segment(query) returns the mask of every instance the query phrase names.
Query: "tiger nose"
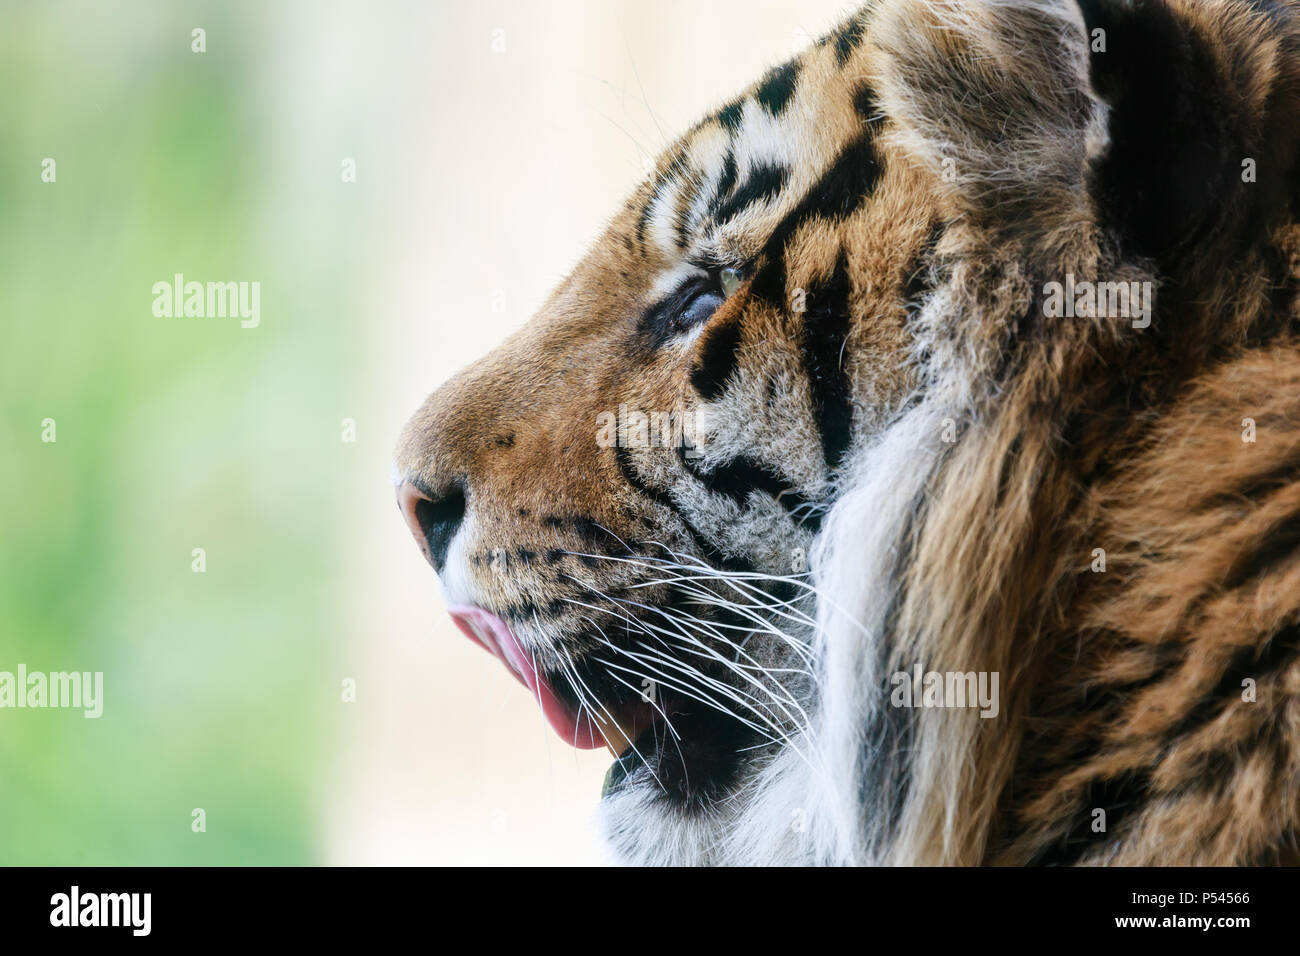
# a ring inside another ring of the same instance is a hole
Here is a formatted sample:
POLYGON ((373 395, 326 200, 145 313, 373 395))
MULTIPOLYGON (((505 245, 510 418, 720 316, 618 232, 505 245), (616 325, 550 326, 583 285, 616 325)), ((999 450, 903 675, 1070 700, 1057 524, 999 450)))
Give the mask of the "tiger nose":
POLYGON ((404 480, 397 487, 398 505, 424 556, 440 575, 443 571, 451 541, 464 520, 466 504, 463 486, 456 485, 440 496, 436 496, 416 486, 409 480, 404 480))

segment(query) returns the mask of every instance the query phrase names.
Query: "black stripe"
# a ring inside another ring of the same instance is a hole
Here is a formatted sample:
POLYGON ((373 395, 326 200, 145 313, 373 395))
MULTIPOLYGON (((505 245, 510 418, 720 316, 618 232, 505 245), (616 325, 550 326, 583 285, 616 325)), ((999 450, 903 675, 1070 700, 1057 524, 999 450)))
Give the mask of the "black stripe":
POLYGON ((805 300, 807 305, 801 339, 801 354, 811 393, 815 420, 819 430, 824 454, 828 467, 834 469, 841 463, 850 446, 852 422, 852 394, 844 357, 850 326, 850 303, 851 285, 845 253, 843 249, 831 277, 808 288, 805 300))
POLYGON ((659 198, 660 183, 656 183, 649 198, 643 207, 638 218, 635 235, 638 244, 645 246, 645 234, 656 203, 659 198))
POLYGON ((691 370, 691 383, 703 398, 710 401, 716 400, 722 393, 736 366, 741 338, 741 327, 739 321, 733 320, 707 330, 699 351, 699 361, 691 370))
POLYGON ((691 205, 699 188, 698 182, 682 182, 679 190, 676 207, 674 211, 674 222, 678 248, 684 251, 687 247, 689 242, 689 234, 692 224, 690 214, 691 205))
POLYGON ((785 109, 794 95, 799 68, 798 61, 792 61, 769 71, 756 93, 756 99, 772 116, 779 116, 785 109))
POLYGON ((1215 494, 1206 500, 1204 507, 1210 509, 1233 505, 1254 504, 1260 499, 1274 492, 1300 481, 1300 460, 1287 459, 1269 469, 1247 478, 1231 490, 1215 494))
POLYGON ((1254 579, 1260 578, 1293 557, 1300 548, 1300 514, 1294 514, 1275 525, 1267 532, 1254 548, 1238 556, 1229 570, 1222 585, 1224 590, 1232 590, 1254 579))
POLYGON ((720 111, 718 115, 718 119, 721 125, 730 132, 734 133, 740 129, 743 117, 743 100, 737 100, 720 111))
MULTIPOLYGON (((769 494, 785 511, 791 513, 808 503, 808 499, 791 489, 789 483, 773 469, 746 456, 741 456, 705 471, 699 462, 686 457, 686 449, 679 449, 679 455, 685 468, 711 492, 726 496, 741 506, 745 506, 751 493, 758 492, 769 494)), ((819 519, 809 518, 807 522, 815 531, 819 524, 819 519)))
POLYGON ((804 223, 815 217, 836 221, 854 214, 871 194, 882 172, 869 136, 864 134, 848 145, 834 163, 777 226, 765 244, 762 254, 768 265, 758 270, 751 292, 772 304, 784 308, 786 279, 783 258, 784 247, 795 231, 804 223))
POLYGON ((853 99, 854 110, 863 120, 873 121, 881 119, 881 115, 874 89, 869 84, 862 84, 855 92, 853 99))
POLYGON ((1223 739, 1211 750, 1196 755, 1193 765, 1185 776, 1189 783, 1188 791, 1202 795, 1222 790, 1223 786, 1237 777, 1240 767, 1262 749, 1269 748, 1274 766, 1282 766, 1289 762, 1288 748, 1277 723, 1266 718, 1244 735, 1223 739))
POLYGON ((838 66, 844 66, 863 37, 865 32, 865 23, 861 14, 857 14, 846 24, 837 30, 832 36, 835 47, 838 66))
POLYGON ((1300 650, 1300 625, 1294 623, 1276 632, 1262 647, 1258 645, 1242 648, 1235 652, 1215 686, 1190 707, 1187 714, 1167 735, 1170 745, 1175 741, 1195 733, 1220 716, 1225 707, 1241 704, 1242 681, 1250 677, 1257 682, 1262 678, 1279 670, 1294 659, 1300 650))
POLYGON ((641 211, 636 228, 636 238, 638 243, 644 245, 646 232, 656 204, 662 197, 666 189, 672 182, 689 174, 690 166, 683 148, 679 147, 677 152, 656 179, 649 198, 641 211))
MULTIPOLYGON (((1241 703, 1242 680, 1249 677, 1257 680, 1280 669, 1300 652, 1300 625, 1293 624, 1276 633, 1265 647, 1251 646, 1236 652, 1214 687, 1189 708, 1187 715, 1164 735, 1166 752, 1219 717, 1226 707, 1241 703)), ((1103 835, 1091 832, 1093 809, 1099 807, 1107 811, 1107 833, 1113 836, 1116 826, 1148 800, 1151 786, 1149 771, 1129 771, 1117 777, 1091 780, 1075 809, 1079 816, 1073 828, 1055 842, 1039 851, 1030 865, 1071 865, 1096 846, 1103 835)))
POLYGON ((1088 783, 1081 799, 1075 805, 1075 821, 1071 829, 1054 842, 1040 849, 1027 865, 1033 866, 1068 866, 1076 864, 1087 852, 1105 843, 1113 843, 1116 828, 1147 802, 1150 789, 1150 776, 1144 771, 1123 773, 1115 777, 1094 779, 1088 783), (1093 833, 1093 811, 1099 808, 1105 811, 1105 832, 1093 833))
MULTIPOLYGON (((1086 639, 1091 645, 1105 640, 1115 643, 1123 642, 1125 651, 1141 649, 1147 659, 1148 671, 1145 676, 1126 681, 1111 683, 1090 682, 1079 689, 1079 712, 1082 716, 1106 712, 1109 716, 1102 724, 1114 718, 1118 704, 1134 699, 1139 693, 1160 682, 1169 679, 1176 668, 1184 665, 1186 658, 1184 645, 1174 640, 1167 640, 1161 643, 1137 645, 1108 628, 1088 633, 1086 639)), ((1069 759, 1069 764, 1079 764, 1091 759, 1100 753, 1101 741, 1094 737, 1080 744, 1086 750, 1078 749, 1069 759)), ((1062 769, 1058 764, 1052 764, 1053 769, 1062 769)))
POLYGON ((733 218, 749 206, 761 202, 766 202, 776 195, 784 188, 789 172, 788 168, 768 163, 760 163, 750 168, 744 184, 714 212, 714 218, 717 223, 723 223, 733 218))
POLYGON ((844 219, 855 213, 872 193, 880 175, 881 169, 869 134, 863 134, 848 144, 835 161, 824 173, 793 210, 783 219, 765 245, 767 252, 780 252, 792 234, 799 226, 816 215, 832 221, 844 219))
POLYGON ((671 496, 666 491, 650 487, 638 474, 632 462, 629 450, 619 445, 615 450, 616 462, 623 478, 628 485, 645 497, 669 510, 685 528, 692 540, 698 556, 708 559, 714 566, 726 570, 750 572, 755 570, 754 566, 746 560, 728 555, 707 540, 695 525, 685 517, 671 496))
POLYGON ((724 159, 711 207, 716 208, 722 203, 735 187, 738 172, 734 149, 729 149, 724 159))
POLYGON ((1010 446, 1006 451, 1001 460, 997 480, 997 488, 995 502, 995 507, 1000 508, 1005 502, 1011 479, 1016 473, 1023 447, 1023 432, 1016 434, 1010 446))

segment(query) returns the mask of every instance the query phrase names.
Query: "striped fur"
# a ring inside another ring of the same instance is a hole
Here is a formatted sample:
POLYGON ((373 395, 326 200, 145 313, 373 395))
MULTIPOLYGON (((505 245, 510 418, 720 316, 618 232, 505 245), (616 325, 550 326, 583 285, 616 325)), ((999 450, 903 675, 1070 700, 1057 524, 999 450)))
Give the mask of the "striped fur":
POLYGON ((662 734, 601 801, 604 827, 617 857, 650 863, 1241 864, 1289 860, 1300 820, 1300 366, 1297 138, 1300 134, 1300 11, 1294 3, 1238 0, 880 0, 700 123, 673 146, 530 326, 433 394, 402 434, 397 474, 435 500, 462 494, 467 505, 440 572, 449 599, 493 609, 580 704, 619 706, 642 679, 661 681, 679 737, 662 734), (892 674, 924 670, 999 675, 1000 708, 990 720, 970 708, 897 708, 891 698, 892 674), (1150 315, 1059 315, 1050 288, 1067 280, 1149 290, 1150 315), (689 434, 673 446, 598 442, 598 415, 621 409, 683 413, 689 434))

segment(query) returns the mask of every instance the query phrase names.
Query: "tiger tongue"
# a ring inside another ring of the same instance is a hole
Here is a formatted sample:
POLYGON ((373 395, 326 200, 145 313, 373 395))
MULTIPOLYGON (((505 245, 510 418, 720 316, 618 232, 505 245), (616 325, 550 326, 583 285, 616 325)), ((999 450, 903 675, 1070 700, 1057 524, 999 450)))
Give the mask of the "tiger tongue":
POLYGON ((616 719, 602 712, 579 719, 565 702, 558 698, 543 675, 538 672, 532 658, 501 619, 485 610, 474 606, 456 606, 448 609, 456 625, 470 638, 503 662, 515 677, 528 689, 540 706, 546 719, 561 738, 578 749, 595 749, 605 745, 616 758, 626 751, 639 732, 649 725, 640 707, 633 707, 616 719))

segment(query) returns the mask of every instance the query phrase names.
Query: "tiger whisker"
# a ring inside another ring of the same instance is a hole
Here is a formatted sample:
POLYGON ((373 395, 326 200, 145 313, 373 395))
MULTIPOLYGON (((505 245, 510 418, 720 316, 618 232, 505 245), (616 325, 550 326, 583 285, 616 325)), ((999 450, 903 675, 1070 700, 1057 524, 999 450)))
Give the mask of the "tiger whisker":
MULTIPOLYGON (((809 723, 807 715, 793 698, 787 692, 785 698, 799 713, 804 724, 800 725, 798 720, 785 707, 785 701, 778 697, 771 689, 737 667, 734 663, 683 631, 682 636, 701 649, 715 657, 719 662, 769 695, 788 717, 798 725, 806 727, 809 723)), ((680 628, 684 618, 669 613, 661 608, 615 598, 621 604, 628 604, 659 615, 680 628)), ((731 644, 739 653, 744 655, 751 663, 762 668, 749 654, 735 644, 731 644)), ((688 616, 685 620, 703 624, 698 619, 688 616)))
MULTIPOLYGON (((568 665, 562 669, 580 702, 583 698, 582 692, 578 688, 579 684, 592 698, 596 698, 577 673, 575 664, 565 651, 563 652, 568 665)), ((647 767, 652 776, 663 791, 667 793, 667 789, 663 784, 640 752, 636 750, 634 742, 629 741, 629 745, 637 756, 647 767)), ((619 726, 617 722, 602 703, 597 700, 597 704, 614 726, 619 726)))
MULTIPOLYGON (((615 652, 628 656, 653 668, 658 664, 680 671, 683 677, 706 684, 709 688, 744 708, 772 732, 767 732, 733 710, 724 706, 700 687, 694 687, 691 692, 684 692, 669 681, 669 676, 656 667, 657 680, 668 688, 712 707, 745 724, 773 743, 786 743, 803 755, 790 737, 790 733, 760 701, 739 689, 718 681, 670 655, 642 643, 638 643, 647 654, 639 654, 626 648, 610 645, 615 652)), ((798 722, 790 717, 797 727, 798 722)))
MULTIPOLYGON (((682 636, 699 646, 715 659, 730 669, 739 676, 747 680, 770 697, 776 705, 783 710, 788 718, 798 726, 806 726, 807 716, 793 699, 789 698, 790 703, 794 705, 796 709, 800 710, 800 714, 805 723, 801 725, 798 719, 793 716, 785 706, 785 702, 776 695, 773 690, 737 668, 733 662, 728 660, 691 636, 683 632, 682 636)), ((661 609, 643 605, 638 605, 634 602, 627 602, 619 601, 619 603, 631 603, 642 608, 659 614, 667 619, 671 623, 675 623, 680 629, 681 621, 667 614, 661 609)), ((637 620, 628 616, 624 616, 624 620, 635 623, 642 628, 655 628, 649 622, 637 620)), ((606 613, 613 613, 607 608, 593 608, 606 613)), ((732 688, 727 685, 719 685, 728 687, 728 691, 738 691, 738 688, 732 688)), ((602 594, 607 600, 617 600, 602 594)), ((714 680, 705 676, 701 675, 701 679, 714 680)), ((749 697, 757 704, 759 703, 755 698, 749 697)), ((761 666, 754 662, 762 670, 761 666)))
MULTIPOLYGON (((655 661, 683 672, 685 676, 709 683, 709 686, 748 710, 770 727, 782 739, 788 739, 787 733, 775 720, 755 711, 755 706, 763 706, 756 698, 746 695, 753 704, 748 704, 736 694, 744 694, 738 689, 717 681, 695 668, 691 668, 670 655, 664 655, 656 649, 640 645, 655 656, 647 658, 650 663, 655 661)), ((721 705, 711 697, 703 697, 683 692, 687 696, 713 707, 734 718, 746 722, 740 715, 721 705)), ((647 660, 646 655, 640 655, 616 645, 609 641, 602 631, 602 639, 611 650, 638 659, 647 660)), ((644 633, 661 640, 648 629, 655 626, 624 615, 624 620, 644 633)), ((600 608, 570 600, 575 603, 590 609, 619 616, 616 612, 606 608, 600 608)), ((705 693, 702 688, 692 688, 699 694, 705 693)), ((671 689, 682 691, 660 680, 671 689)), ((668 677, 659 670, 660 677, 668 677)), ((769 693, 768 688, 761 688, 769 693)))

